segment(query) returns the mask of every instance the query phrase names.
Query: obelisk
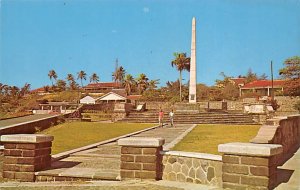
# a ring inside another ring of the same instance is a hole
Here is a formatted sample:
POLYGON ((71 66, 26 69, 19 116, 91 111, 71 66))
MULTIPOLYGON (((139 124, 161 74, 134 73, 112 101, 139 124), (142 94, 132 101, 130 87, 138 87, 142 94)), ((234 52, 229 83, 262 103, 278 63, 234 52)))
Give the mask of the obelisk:
POLYGON ((190 73, 189 90, 189 103, 196 103, 196 21, 195 17, 193 17, 192 22, 192 32, 191 47, 191 51, 190 68, 190 73))

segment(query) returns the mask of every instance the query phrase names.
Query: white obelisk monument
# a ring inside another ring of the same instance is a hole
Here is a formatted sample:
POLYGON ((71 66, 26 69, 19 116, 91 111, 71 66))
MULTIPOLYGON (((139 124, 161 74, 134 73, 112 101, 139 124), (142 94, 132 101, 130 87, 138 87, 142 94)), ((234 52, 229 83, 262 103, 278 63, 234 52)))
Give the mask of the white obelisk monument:
POLYGON ((189 90, 189 103, 196 103, 196 21, 195 17, 193 17, 192 22, 192 34, 191 47, 191 51, 190 68, 190 73, 189 90))

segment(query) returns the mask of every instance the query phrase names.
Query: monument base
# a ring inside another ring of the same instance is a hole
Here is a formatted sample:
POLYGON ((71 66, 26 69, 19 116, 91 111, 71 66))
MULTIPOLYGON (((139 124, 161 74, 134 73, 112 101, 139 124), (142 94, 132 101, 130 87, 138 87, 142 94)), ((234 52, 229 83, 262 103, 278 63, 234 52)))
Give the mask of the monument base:
POLYGON ((200 113, 200 106, 196 103, 176 103, 174 106, 175 111, 178 113, 200 113))

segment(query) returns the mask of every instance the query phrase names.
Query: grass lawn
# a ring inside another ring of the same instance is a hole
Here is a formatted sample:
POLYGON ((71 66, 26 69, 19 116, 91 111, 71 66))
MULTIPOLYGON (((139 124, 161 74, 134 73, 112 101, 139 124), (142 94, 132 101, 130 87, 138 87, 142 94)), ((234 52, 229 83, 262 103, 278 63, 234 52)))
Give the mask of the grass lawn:
POLYGON ((52 147, 52 154, 55 154, 87 145, 102 141, 109 139, 126 134, 143 129, 153 126, 155 124, 144 124, 122 123, 104 123, 82 122, 68 122, 50 128, 46 130, 40 132, 40 134, 46 134, 53 135, 54 139, 52 147))
POLYGON ((172 150, 184 151, 191 152, 197 152, 215 154, 220 154, 218 151, 218 145, 220 144, 232 142, 248 142, 254 137, 255 137, 261 125, 234 125, 212 124, 201 124, 196 127, 175 146, 172 150))

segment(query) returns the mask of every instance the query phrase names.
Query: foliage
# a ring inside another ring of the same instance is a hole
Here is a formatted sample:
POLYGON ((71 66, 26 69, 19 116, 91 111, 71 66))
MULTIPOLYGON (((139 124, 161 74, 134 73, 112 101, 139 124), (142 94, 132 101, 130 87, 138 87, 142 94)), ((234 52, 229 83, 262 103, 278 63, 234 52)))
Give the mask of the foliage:
POLYGON ((55 154, 84 146, 109 139, 126 134, 143 129, 153 126, 153 124, 147 124, 113 123, 101 123, 79 122, 69 122, 71 123, 66 123, 58 125, 41 132, 42 134, 46 134, 53 135, 54 139, 52 148, 53 154, 55 154))
POLYGON ((39 100, 45 100, 51 102, 59 102, 63 101, 70 102, 76 102, 81 98, 81 94, 78 94, 81 92, 75 91, 61 91, 63 92, 58 92, 41 96, 40 96, 39 100))
POLYGON ((135 88, 136 86, 137 85, 135 80, 131 74, 127 74, 125 77, 124 84, 125 90, 127 95, 130 95, 135 88))
POLYGON ((296 96, 300 95, 300 58, 299 56, 296 56, 286 59, 284 63, 285 67, 279 70, 279 74, 285 79, 286 79, 284 91, 284 93, 290 96, 296 96))
POLYGON ((99 76, 95 73, 93 73, 90 77, 90 82, 95 82, 93 83, 99 82, 99 76))
POLYGON ((215 100, 220 100, 224 99, 231 100, 236 100, 239 96, 239 87, 232 82, 233 81, 229 79, 233 78, 228 76, 223 72, 220 73, 220 75, 224 78, 221 80, 216 80, 216 82, 215 86, 220 89, 212 88, 210 90, 210 96, 209 94, 210 99, 215 100))
POLYGON ((140 74, 136 80, 137 84, 137 86, 139 94, 141 94, 149 87, 149 83, 148 80, 149 80, 147 76, 143 73, 141 74, 140 74))
POLYGON ((59 92, 67 90, 66 89, 66 82, 64 80, 58 79, 60 80, 57 80, 55 91, 59 91, 59 92))
POLYGON ((74 90, 78 89, 79 86, 78 85, 75 80, 73 75, 72 74, 68 74, 66 80, 67 78, 67 80, 69 83, 69 88, 70 90, 74 90))
POLYGON ((50 70, 48 74, 49 77, 52 83, 52 87, 54 83, 53 84, 52 78, 56 80, 57 79, 57 75, 55 71, 56 70, 50 70))
POLYGON ((87 74, 82 70, 78 72, 77 75, 77 79, 80 79, 81 81, 81 85, 83 88, 83 82, 82 81, 83 79, 86 80, 86 76, 87 74))
POLYGON ((112 76, 115 82, 119 82, 123 84, 126 72, 124 68, 121 66, 119 67, 115 68, 117 69, 112 73, 112 76))
POLYGON ((179 81, 180 83, 179 88, 180 93, 179 98, 180 96, 180 102, 182 99, 182 71, 185 70, 189 71, 190 69, 190 58, 186 56, 186 53, 174 53, 174 58, 171 62, 171 66, 174 67, 174 65, 179 72, 179 81))
POLYGON ((300 114, 300 101, 297 101, 295 105, 293 106, 295 109, 299 111, 300 114))
POLYGON ((269 77, 264 73, 260 76, 259 76, 255 73, 253 72, 251 68, 250 67, 246 75, 246 76, 243 77, 247 80, 244 81, 247 83, 258 80, 265 80, 269 77))
POLYGON ((220 154, 218 151, 218 145, 220 144, 232 142, 249 142, 249 140, 256 136, 260 126, 256 125, 228 125, 218 124, 220 125, 214 124, 212 125, 208 124, 201 124, 203 125, 198 125, 173 148, 173 150, 192 152, 197 152, 213 154, 220 154))

